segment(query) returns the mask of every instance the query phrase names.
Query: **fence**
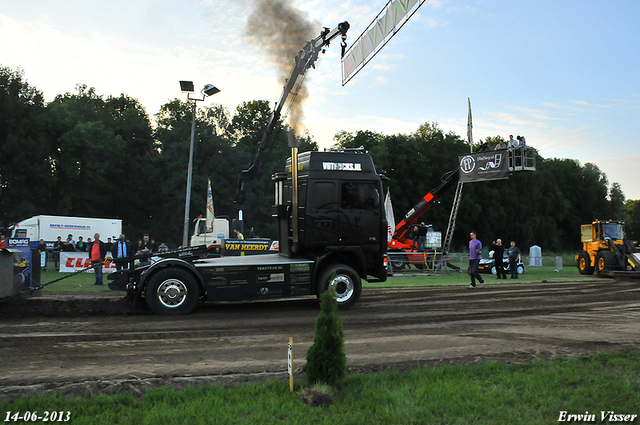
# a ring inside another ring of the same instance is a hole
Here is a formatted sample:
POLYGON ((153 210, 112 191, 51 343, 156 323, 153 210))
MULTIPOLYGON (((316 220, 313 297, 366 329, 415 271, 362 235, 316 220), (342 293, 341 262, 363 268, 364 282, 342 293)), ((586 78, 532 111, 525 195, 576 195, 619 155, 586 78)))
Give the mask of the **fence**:
MULTIPOLYGON (((451 253, 444 258, 442 253, 434 252, 390 252, 388 254, 389 263, 393 269, 394 273, 446 274, 453 272, 461 271, 466 273, 468 267, 469 253, 451 253)), ((529 267, 536 267, 541 266, 552 267, 556 270, 561 270, 566 267, 571 267, 575 265, 573 256, 568 254, 561 256, 553 255, 541 256, 533 258, 529 256, 521 256, 526 271, 529 267), (533 259, 536 266, 529 265, 533 259)), ((486 254, 482 258, 487 258, 486 254)))

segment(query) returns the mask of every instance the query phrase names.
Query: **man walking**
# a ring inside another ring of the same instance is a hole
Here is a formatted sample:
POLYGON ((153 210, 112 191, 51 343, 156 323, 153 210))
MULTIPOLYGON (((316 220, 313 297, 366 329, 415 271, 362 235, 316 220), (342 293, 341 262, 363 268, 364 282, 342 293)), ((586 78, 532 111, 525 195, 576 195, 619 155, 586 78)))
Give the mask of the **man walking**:
POLYGON ((477 279, 479 283, 479 287, 484 287, 484 281, 479 273, 479 262, 481 258, 482 243, 477 239, 476 232, 472 231, 470 234, 469 250, 470 254, 469 259, 469 272, 471 279, 471 285, 467 288, 471 289, 476 288, 475 280, 477 279))
POLYGON ((103 281, 102 264, 105 258, 107 252, 103 242, 100 240, 100 236, 97 232, 94 236, 94 240, 88 245, 88 249, 90 261, 91 265, 94 266, 95 281, 95 285, 103 285, 103 281))

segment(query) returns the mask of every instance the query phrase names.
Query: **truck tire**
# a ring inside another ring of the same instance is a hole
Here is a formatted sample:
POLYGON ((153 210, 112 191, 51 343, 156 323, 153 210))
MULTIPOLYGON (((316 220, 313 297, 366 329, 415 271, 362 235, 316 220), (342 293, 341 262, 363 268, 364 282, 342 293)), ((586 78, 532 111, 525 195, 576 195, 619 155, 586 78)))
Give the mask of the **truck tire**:
POLYGON ((592 275, 594 272, 594 267, 589 263, 591 262, 589 254, 585 251, 581 251, 578 257, 577 264, 580 274, 585 275, 592 275))
POLYGON ((348 309, 354 305, 360 297, 362 289, 362 285, 360 277, 356 271, 352 268, 342 264, 335 264, 330 266, 323 272, 319 281, 318 296, 325 292, 331 286, 335 288, 337 300, 338 308, 343 309, 348 309))
POLYGON ((595 265, 595 269, 598 271, 609 270, 615 267, 616 263, 615 256, 613 252, 609 251, 601 251, 596 255, 595 265))
POLYGON ((165 315, 185 315, 190 313, 194 310, 199 298, 199 289, 197 283, 192 275, 186 270, 176 267, 168 267, 157 272, 152 276, 146 288, 145 299, 148 306, 154 313, 165 315))
POLYGON ((517 264, 516 270, 519 275, 524 273, 524 265, 520 264, 518 266, 517 264))
POLYGON ((393 256, 395 257, 390 257, 389 262, 390 260, 391 266, 393 271, 399 271, 404 269, 406 264, 404 259, 400 258, 393 256))
POLYGON ((497 269, 495 265, 492 265, 490 270, 491 272, 491 274, 496 275, 497 273, 497 269))

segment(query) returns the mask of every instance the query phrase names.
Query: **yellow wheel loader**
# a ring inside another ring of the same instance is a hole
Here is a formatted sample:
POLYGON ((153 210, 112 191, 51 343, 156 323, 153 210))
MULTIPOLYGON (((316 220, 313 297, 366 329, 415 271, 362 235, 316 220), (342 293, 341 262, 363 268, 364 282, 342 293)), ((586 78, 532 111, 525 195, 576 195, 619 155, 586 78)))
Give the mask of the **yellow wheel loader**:
POLYGON ((581 240, 583 244, 583 250, 575 257, 580 274, 587 275, 596 274, 602 276, 635 276, 640 277, 640 252, 635 244, 626 238, 624 227, 624 222, 611 220, 595 220, 592 224, 581 225, 581 240))

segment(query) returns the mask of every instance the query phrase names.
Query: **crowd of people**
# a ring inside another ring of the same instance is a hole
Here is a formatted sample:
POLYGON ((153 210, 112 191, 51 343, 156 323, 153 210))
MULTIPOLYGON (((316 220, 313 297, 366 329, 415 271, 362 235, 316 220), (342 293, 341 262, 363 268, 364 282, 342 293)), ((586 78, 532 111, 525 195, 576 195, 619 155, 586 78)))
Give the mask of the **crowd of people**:
MULTIPOLYGON (((107 257, 114 259, 123 258, 129 259, 133 256, 151 253, 168 251, 169 247, 163 242, 158 245, 146 234, 134 244, 122 234, 117 238, 108 237, 106 242, 101 241, 99 233, 95 233, 93 239, 88 237, 85 242, 83 236, 78 236, 77 242, 71 234, 63 241, 61 236, 58 236, 52 250, 48 250, 42 238, 37 248, 38 252, 52 251, 54 256, 56 270, 59 265, 59 252, 88 252, 92 266, 104 262, 107 257)), ((103 285, 101 267, 96 267, 96 285, 103 285)), ((129 261, 115 261, 117 271, 125 268, 129 268, 129 261)), ((139 265, 147 265, 151 263, 151 258, 147 257, 138 262, 139 265)))
POLYGON ((526 148, 526 141, 524 136, 517 135, 515 139, 513 135, 509 135, 509 139, 510 140, 506 141, 502 138, 500 138, 498 143, 495 147, 496 150, 503 149, 513 149, 526 148))

